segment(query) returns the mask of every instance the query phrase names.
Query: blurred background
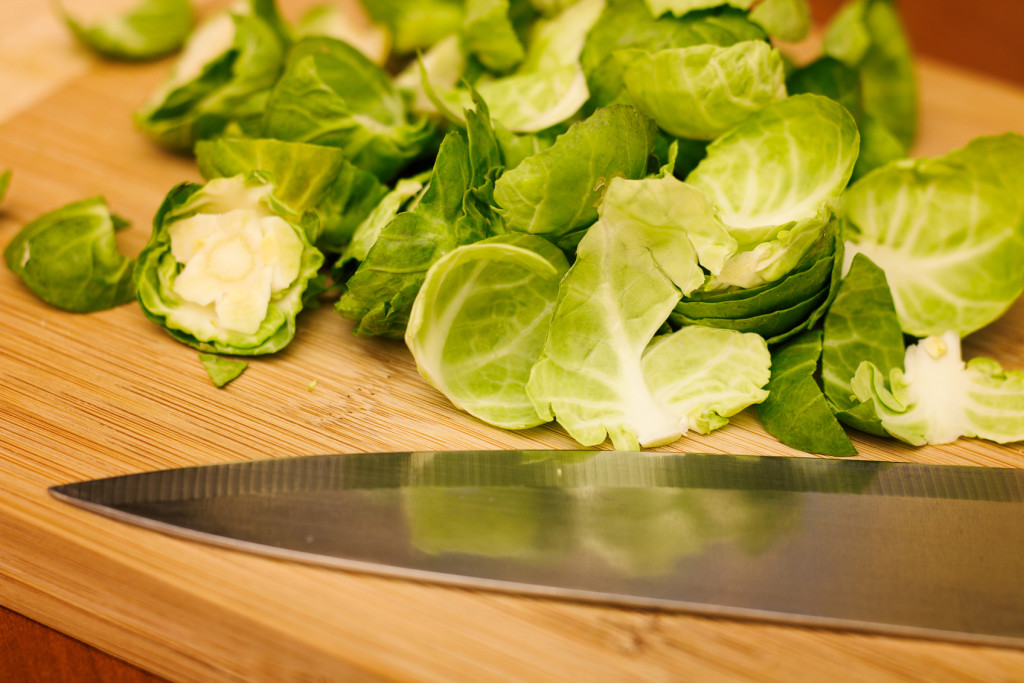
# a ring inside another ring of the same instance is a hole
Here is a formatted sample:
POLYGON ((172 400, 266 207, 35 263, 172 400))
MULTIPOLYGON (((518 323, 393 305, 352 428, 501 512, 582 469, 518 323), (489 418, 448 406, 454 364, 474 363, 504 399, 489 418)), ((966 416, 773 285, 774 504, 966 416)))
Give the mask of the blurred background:
MULTIPOLYGON (((916 54, 981 72, 1020 84, 1024 84, 1024 0, 899 0, 898 4, 909 39, 916 54)), ((823 26, 842 4, 844 0, 809 0, 816 24, 823 26)))

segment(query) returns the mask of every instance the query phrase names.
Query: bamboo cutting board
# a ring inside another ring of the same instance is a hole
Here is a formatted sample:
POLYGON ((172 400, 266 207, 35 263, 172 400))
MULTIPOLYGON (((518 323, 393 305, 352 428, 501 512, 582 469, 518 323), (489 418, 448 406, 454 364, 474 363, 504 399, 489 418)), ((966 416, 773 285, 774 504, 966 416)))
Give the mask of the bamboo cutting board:
MULTIPOLYGON (((88 316, 63 313, 38 302, 5 267, 0 282, 0 603, 160 675, 176 680, 564 680, 818 680, 831 677, 853 680, 1012 680, 1024 673, 1024 652, 523 598, 425 585, 304 566, 194 544, 123 525, 58 503, 45 493, 52 484, 175 466, 332 452, 499 448, 574 448, 574 443, 556 426, 515 433, 489 427, 457 411, 422 381, 400 342, 359 339, 329 307, 302 314, 297 340, 282 354, 256 362, 225 390, 212 386, 193 351, 176 343, 132 305, 88 316)), ((124 253, 136 255, 147 238, 149 222, 163 195, 178 181, 199 179, 191 160, 165 154, 134 130, 129 115, 162 77, 168 63, 126 66, 100 62, 73 45, 42 3, 5 0, 0 23, 0 167, 15 170, 10 193, 0 209, 0 248, 26 221, 71 201, 103 194, 115 212, 132 220, 133 228, 119 235, 124 253)), ((920 67, 924 115, 918 155, 941 154, 979 135, 1024 130, 1024 91, 926 62, 920 67)), ((857 437, 861 458, 1024 467, 1024 449, 966 440, 944 447, 908 448, 895 442, 857 437)), ((799 455, 763 433, 750 410, 713 436, 683 439, 668 450, 799 455)), ((999 321, 966 340, 965 356, 990 355, 1010 368, 1024 369, 1024 300, 999 321)))

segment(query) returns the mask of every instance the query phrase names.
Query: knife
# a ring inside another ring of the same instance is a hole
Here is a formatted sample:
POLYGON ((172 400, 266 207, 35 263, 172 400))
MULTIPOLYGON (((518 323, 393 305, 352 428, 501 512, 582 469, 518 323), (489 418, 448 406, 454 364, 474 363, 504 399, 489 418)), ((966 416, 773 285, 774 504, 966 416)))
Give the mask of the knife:
POLYGON ((476 588, 615 605, 1024 648, 1024 470, 772 456, 545 450, 344 454, 272 459, 164 470, 54 486, 49 492, 61 500, 116 519, 185 538, 239 550, 355 571, 476 588))

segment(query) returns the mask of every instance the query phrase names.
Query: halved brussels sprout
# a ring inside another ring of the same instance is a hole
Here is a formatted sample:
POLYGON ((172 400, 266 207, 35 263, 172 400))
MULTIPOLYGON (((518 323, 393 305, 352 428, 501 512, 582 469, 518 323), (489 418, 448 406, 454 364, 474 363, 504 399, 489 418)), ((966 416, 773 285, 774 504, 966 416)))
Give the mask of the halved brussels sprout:
POLYGON ((155 216, 153 233, 139 257, 135 271, 138 299, 146 315, 178 340, 204 352, 246 355, 272 353, 285 347, 294 336, 296 316, 303 307, 303 294, 323 263, 323 256, 310 242, 309 234, 316 231, 272 197, 273 186, 257 173, 246 176, 216 179, 204 185, 182 184, 169 193, 155 216))

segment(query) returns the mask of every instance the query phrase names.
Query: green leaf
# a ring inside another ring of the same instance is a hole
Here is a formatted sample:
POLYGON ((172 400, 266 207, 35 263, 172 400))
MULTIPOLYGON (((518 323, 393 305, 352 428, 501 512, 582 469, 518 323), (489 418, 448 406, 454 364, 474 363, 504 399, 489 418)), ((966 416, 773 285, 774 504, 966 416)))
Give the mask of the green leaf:
POLYGON ((837 420, 815 379, 819 358, 822 352, 822 332, 815 328, 805 332, 773 351, 771 377, 768 383, 768 398, 758 406, 758 416, 766 431, 786 445, 806 452, 841 457, 857 455, 857 451, 837 420))
POLYGON ((676 137, 711 140, 730 130, 767 105, 786 97, 784 69, 780 54, 764 41, 742 41, 727 47, 711 45, 664 49, 654 52, 631 50, 618 53, 624 64, 623 77, 630 96, 640 109, 654 119, 663 130, 676 137))
POLYGON ((909 149, 914 141, 917 128, 917 88, 912 53, 898 11, 891 0, 854 0, 838 12, 826 30, 824 38, 824 52, 858 71, 860 77, 864 112, 875 117, 892 133, 905 149, 909 149))
POLYGON ((770 104, 709 145, 706 156, 686 180, 704 192, 717 209, 718 216, 741 247, 707 288, 712 289, 727 286, 750 287, 777 280, 795 267, 817 242, 832 216, 832 205, 846 187, 857 158, 860 137, 852 116, 838 103, 821 95, 801 94, 770 104))
POLYGON ((891 131, 887 128, 875 117, 869 114, 863 114, 858 121, 861 137, 860 153, 850 181, 858 180, 872 171, 885 165, 892 161, 903 159, 907 157, 907 150, 891 131))
POLYGON ((505 72, 515 68, 524 58, 525 50, 517 34, 509 14, 510 8, 509 0, 467 0, 465 10, 464 22, 460 33, 464 49, 480 61, 483 66, 492 71, 505 72))
POLYGON ((106 16, 94 22, 86 23, 67 10, 63 1, 56 0, 65 22, 74 34, 82 43, 102 56, 117 60, 144 60, 155 59, 180 50, 191 32, 194 18, 190 0, 143 0, 129 11, 106 16))
MULTIPOLYGON (((523 60, 515 71, 501 77, 480 79, 473 85, 474 91, 486 102, 491 118, 509 131, 535 133, 562 123, 574 116, 588 99, 587 85, 579 60, 587 34, 598 18, 605 5, 605 0, 579 0, 553 18, 538 20, 531 31, 523 60)), ((461 125, 465 120, 461 112, 473 108, 475 93, 466 88, 448 89, 430 80, 434 76, 424 66, 421 70, 424 88, 438 110, 451 121, 461 125)))
POLYGON ((231 10, 216 14, 202 24, 188 39, 169 76, 135 113, 135 120, 140 129, 156 142, 173 150, 191 152, 196 141, 215 137, 233 125, 247 134, 256 132, 271 89, 281 73, 286 47, 286 38, 281 34, 280 17, 257 0, 251 0, 231 10))
POLYGON ((672 415, 698 433, 704 434, 727 425, 729 417, 765 399, 769 393, 763 388, 769 379, 770 356, 764 340, 756 334, 744 334, 702 326, 687 326, 673 333, 656 338, 644 353, 642 363, 644 375, 656 401, 665 406, 672 415))
POLYGON ((446 37, 458 31, 464 17, 463 0, 374 0, 361 4, 375 22, 387 26, 393 37, 394 51, 401 55, 411 54, 421 49, 428 48, 446 37))
POLYGON ((343 269, 348 267, 351 262, 363 262, 383 230, 410 201, 421 194, 425 184, 429 180, 429 176, 404 179, 399 180, 393 189, 382 198, 355 230, 351 241, 345 249, 335 268, 337 276, 343 276, 343 269))
POLYGON ((445 93, 455 90, 467 69, 467 59, 461 48, 458 34, 453 34, 432 45, 398 73, 393 80, 394 85, 404 96, 411 112, 421 115, 438 115, 438 108, 431 98, 432 93, 435 97, 437 92, 445 93), (432 92, 428 92, 428 86, 432 87, 432 92))
MULTIPOLYGON (((758 363, 744 362, 734 366, 727 350, 736 331, 714 330, 719 339, 712 344, 699 343, 693 352, 707 354, 691 364, 689 352, 679 354, 674 372, 664 376, 659 368, 672 366, 675 344, 687 345, 682 341, 671 343, 651 360, 650 372, 645 371, 645 351, 682 295, 696 289, 706 279, 701 266, 714 270, 736 247, 727 233, 709 214, 709 206, 701 193, 669 175, 645 180, 612 179, 600 206, 598 219, 579 243, 576 260, 562 282, 543 355, 534 368, 527 387, 541 417, 556 420, 582 445, 595 445, 610 437, 615 448, 627 450, 672 442, 688 429, 701 427, 715 409, 713 399, 706 405, 692 399, 686 373, 713 366, 720 381, 734 374, 758 373, 758 363)), ((681 340, 696 333, 685 329, 677 332, 681 340)), ((767 381, 767 350, 761 368, 767 381)), ((761 397, 750 395, 750 404, 761 397)))
POLYGON ((825 96, 843 105, 858 120, 863 112, 860 90, 860 78, 856 69, 833 57, 824 56, 804 66, 797 68, 788 75, 786 83, 787 90, 791 95, 808 93, 825 96))
POLYGON ((543 424, 524 388, 532 367, 540 355, 560 282, 569 265, 561 251, 542 237, 508 233, 454 249, 431 266, 412 308, 405 340, 414 357, 420 374, 458 407, 489 423, 512 430, 543 424))
POLYGON ((261 171, 272 181, 276 198, 298 214, 317 207, 322 201, 329 187, 346 163, 344 154, 337 148, 267 139, 221 137, 211 141, 200 141, 195 149, 198 168, 203 179, 226 178, 261 171))
POLYGON ((124 223, 111 215, 104 199, 97 197, 72 203, 43 215, 24 226, 11 240, 3 252, 8 268, 21 279, 33 293, 48 304, 69 312, 84 313, 108 309, 127 303, 134 299, 132 272, 134 261, 123 256, 118 249, 115 232, 124 223))
POLYGON ((1024 136, 1009 133, 998 136, 980 138, 942 157, 893 162, 856 181, 845 194, 842 215, 849 257, 862 252, 885 271, 903 332, 920 337, 938 335, 953 329, 962 337, 997 319, 1024 291, 1024 269, 1019 268, 1024 247, 1024 136))
POLYGON ((754 4, 755 0, 644 0, 652 15, 656 17, 669 13, 677 17, 683 16, 690 12, 727 5, 746 10, 754 4))
POLYGON ((407 165, 426 151, 433 140, 434 128, 427 120, 409 121, 401 95, 395 88, 386 72, 349 44, 332 38, 316 36, 302 39, 292 48, 283 74, 270 95, 263 118, 263 131, 266 136, 283 140, 338 147, 355 166, 372 173, 385 182, 390 181, 407 165))
POLYGON ((857 70, 832 57, 824 57, 794 71, 787 79, 789 94, 812 93, 823 95, 837 101, 853 114, 857 122, 861 137, 860 152, 850 180, 855 181, 869 172, 891 161, 907 157, 907 150, 903 143, 876 117, 865 112, 861 96, 861 78, 857 70))
POLYGON ((822 356, 822 376, 825 396, 841 421, 859 430, 878 435, 884 435, 873 409, 861 409, 851 383, 859 365, 867 360, 887 374, 893 369, 903 367, 904 344, 892 297, 883 271, 861 253, 854 257, 849 271, 840 285, 836 298, 825 317, 824 326, 824 346, 822 356))
POLYGON ((356 334, 364 336, 385 336, 399 338, 403 336, 415 297, 430 266, 445 254, 459 246, 481 240, 493 232, 494 217, 490 209, 495 178, 501 171, 501 151, 488 117, 486 106, 478 101, 476 109, 467 112, 466 138, 459 129, 450 131, 443 140, 427 188, 420 199, 410 211, 397 214, 380 232, 363 261, 346 284, 347 289, 334 308, 346 318, 357 321, 356 334))
POLYGON ((388 31, 383 27, 368 21, 351 7, 344 7, 334 4, 323 4, 311 7, 299 18, 295 25, 294 30, 297 39, 309 36, 326 36, 347 42, 364 54, 367 58, 377 64, 382 65, 386 63, 390 53, 391 40, 388 31))
POLYGON ((547 149, 525 159, 513 169, 502 174, 495 184, 494 198, 508 229, 544 236, 559 243, 568 238, 573 245, 577 242, 585 229, 597 219, 597 206, 610 179, 616 177, 638 179, 646 175, 648 156, 654 140, 654 127, 652 121, 632 107, 617 105, 599 110, 590 117, 573 125, 547 149))
POLYGON ((346 160, 344 153, 333 147, 267 139, 221 137, 215 140, 198 142, 195 149, 199 170, 205 179, 228 177, 260 171, 269 177, 274 186, 274 196, 298 214, 314 209, 320 217, 321 230, 315 244, 321 251, 339 252, 347 245, 358 225, 367 218, 389 189, 371 173, 358 168, 346 160))
POLYGON ((768 34, 779 40, 787 42, 799 42, 806 38, 812 25, 812 19, 811 10, 807 0, 762 0, 751 9, 750 16, 751 21, 763 27, 768 34))
POLYGON ((764 40, 766 36, 760 28, 748 20, 745 12, 737 10, 725 10, 711 14, 705 13, 689 14, 681 18, 670 16, 655 18, 641 0, 611 0, 587 36, 580 58, 590 93, 590 107, 606 106, 615 103, 631 103, 623 78, 623 65, 616 53, 629 48, 636 48, 652 52, 665 49, 708 45, 727 46, 746 40, 764 40))
POLYGON ((200 353, 198 357, 211 380, 218 387, 223 387, 241 375, 247 368, 249 363, 241 360, 228 358, 212 354, 200 353))

